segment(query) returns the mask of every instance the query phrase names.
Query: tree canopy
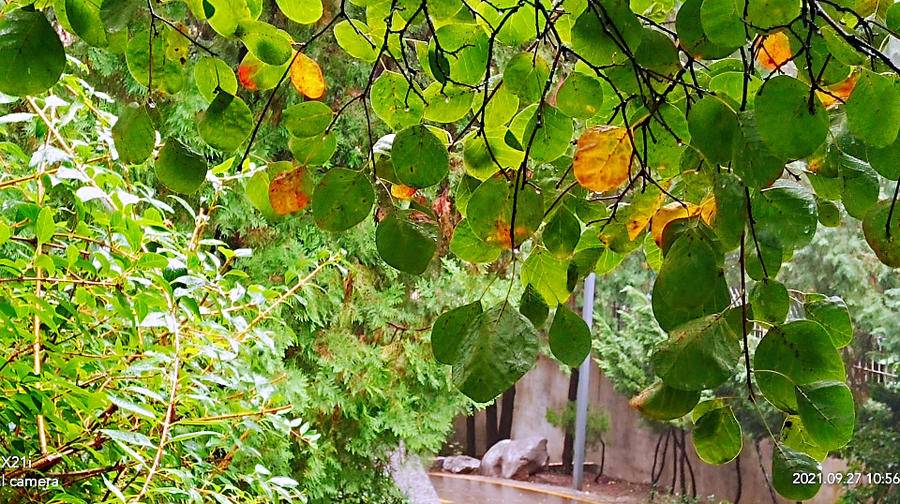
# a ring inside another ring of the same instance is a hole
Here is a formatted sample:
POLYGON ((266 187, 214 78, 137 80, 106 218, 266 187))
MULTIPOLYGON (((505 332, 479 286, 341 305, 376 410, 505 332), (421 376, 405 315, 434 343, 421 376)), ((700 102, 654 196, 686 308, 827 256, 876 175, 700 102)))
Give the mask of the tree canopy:
MULTIPOLYGON (((310 219, 323 231, 349 233, 371 216, 378 225, 369 235, 383 261, 403 274, 420 275, 447 253, 491 271, 513 271, 526 290, 522 298, 485 306, 476 295, 437 319, 431 336, 436 360, 451 366, 455 386, 476 401, 489 401, 515 383, 536 362, 541 328, 549 330, 550 349, 562 364, 577 366, 591 348, 587 327, 565 304, 585 275, 607 272, 629 254, 642 253, 658 272, 652 290, 652 314, 669 337, 657 345, 650 360, 659 379, 634 398, 633 405, 651 418, 670 419, 693 413, 697 454, 709 463, 726 463, 741 453, 740 427, 726 397, 714 398, 717 387, 741 370, 749 398, 765 399, 788 415, 797 435, 777 439, 773 462, 775 489, 786 498, 801 500, 815 496, 820 484, 792 485, 793 472, 816 472, 825 453, 844 447, 854 433, 854 405, 840 351, 854 337, 850 314, 842 299, 797 291, 775 279, 783 264, 812 240, 818 226, 839 226, 842 218, 860 219, 866 243, 885 266, 900 268, 900 137, 900 69, 885 49, 900 38, 900 8, 890 2, 843 0, 687 0, 679 5, 663 0, 344 0, 333 6, 319 1, 187 0, 183 2, 60 0, 6 3, 0 25, 0 92, 26 101, 66 84, 70 35, 99 51, 124 55, 131 77, 147 89, 142 101, 121 100, 110 143, 119 165, 151 166, 161 187, 182 195, 221 189, 223 178, 250 173, 245 195, 266 219, 310 219), (175 137, 158 138, 161 105, 194 86, 207 102, 194 124, 214 155, 196 152, 175 137), (343 97, 335 110, 321 101, 329 92, 329 76, 310 54, 313 47, 334 42, 344 57, 370 65, 363 87, 343 97), (364 160, 354 167, 334 166, 339 118, 355 107, 365 113, 364 160), (277 123, 287 131, 293 160, 270 159, 255 151, 264 123, 277 123), (754 327, 767 331, 755 349, 747 339, 754 327), (304 100, 285 106, 285 93, 295 93, 304 100), (738 267, 738 279, 727 278, 726 266, 738 267), (801 316, 787 318, 793 305, 801 316)), ((0 243, 13 236, 36 244, 33 272, 38 281, 58 263, 40 252, 55 234, 57 217, 38 199, 20 215, 25 227, 0 221, 0 243)), ((169 328, 179 345, 178 302, 205 323, 222 317, 218 330, 228 330, 230 307, 220 306, 211 315, 184 295, 143 311, 160 314, 152 322, 169 328)), ((200 298, 220 265, 207 261, 188 264, 204 282, 186 284, 200 298)), ((127 203, 88 185, 78 194, 83 202, 127 203)), ((111 248, 110 253, 137 271, 155 256, 134 259, 111 248)), ((117 284, 106 285, 106 297, 89 301, 117 308, 117 284)), ((114 220, 103 223, 136 240, 138 231, 114 220)), ((202 238, 202 229, 178 250, 194 251, 202 238)), ((71 147, 76 170, 90 155, 71 147)), ((77 248, 65 255, 75 265, 82 255, 77 248)), ((110 266, 94 266, 99 283, 110 266)), ((152 226, 161 224, 167 211, 157 211, 152 226)))

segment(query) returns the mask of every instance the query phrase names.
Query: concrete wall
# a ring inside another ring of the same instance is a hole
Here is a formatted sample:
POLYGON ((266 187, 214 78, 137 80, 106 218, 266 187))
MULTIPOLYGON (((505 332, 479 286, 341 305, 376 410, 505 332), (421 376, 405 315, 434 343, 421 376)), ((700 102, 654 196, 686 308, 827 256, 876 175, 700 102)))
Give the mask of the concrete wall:
MULTIPOLYGON (((604 475, 614 478, 640 483, 650 483, 655 449, 659 434, 634 410, 628 406, 628 398, 618 394, 597 366, 592 366, 590 387, 590 403, 592 407, 601 408, 610 415, 610 428, 605 437, 607 446, 604 475)), ((556 361, 541 357, 536 366, 517 383, 512 438, 518 438, 538 435, 548 439, 548 449, 551 463, 561 461, 564 433, 547 422, 545 416, 546 408, 560 408, 566 403, 569 376, 561 371, 556 361)), ((713 495, 721 499, 734 500, 737 488, 736 461, 722 466, 709 466, 696 457, 688 435, 687 447, 698 490, 698 496, 713 495)), ((771 503, 761 468, 760 460, 753 445, 746 440, 740 458, 742 489, 741 503, 771 503)), ((837 501, 839 487, 823 486, 813 503, 832 503, 837 501)), ((479 455, 484 452, 484 413, 477 415, 477 447, 479 455)), ((771 443, 766 439, 760 445, 763 464, 768 474, 771 462, 771 443)), ((465 418, 457 418, 454 440, 465 447, 465 418)), ((825 473, 845 470, 846 466, 838 459, 828 459, 824 465, 825 473)), ((672 482, 671 448, 661 480, 666 486, 672 482)), ((586 457, 588 462, 600 463, 599 445, 596 450, 589 450, 586 457)))

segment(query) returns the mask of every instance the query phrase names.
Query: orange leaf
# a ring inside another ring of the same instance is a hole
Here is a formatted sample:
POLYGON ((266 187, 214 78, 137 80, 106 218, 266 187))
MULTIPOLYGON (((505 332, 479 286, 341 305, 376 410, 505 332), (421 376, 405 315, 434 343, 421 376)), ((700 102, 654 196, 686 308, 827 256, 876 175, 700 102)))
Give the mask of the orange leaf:
POLYGON ((401 184, 392 184, 391 189, 391 195, 396 198, 403 200, 408 200, 412 198, 415 194, 417 190, 414 188, 401 184))
POLYGON ((238 66, 238 80, 243 87, 249 90, 256 90, 257 86, 253 78, 260 67, 249 65, 251 64, 243 63, 238 66))
POLYGON ((838 104, 846 102, 856 85, 858 74, 854 73, 844 80, 826 88, 826 92, 817 89, 816 93, 826 109, 832 108, 838 104))
POLYGON ((574 175, 579 184, 588 189, 595 192, 604 192, 617 187, 628 179, 632 158, 633 150, 629 132, 626 128, 610 126, 598 126, 585 131, 579 139, 577 143, 573 166, 574 175))
POLYGON ((769 70, 774 70, 780 68, 792 59, 792 53, 788 36, 780 30, 766 35, 757 45, 757 51, 756 58, 760 65, 769 70))
POLYGON ((312 185, 303 167, 298 169, 282 173, 270 182, 268 192, 271 206, 278 215, 286 215, 303 210, 309 204, 312 185))
POLYGON ((323 73, 319 65, 312 59, 304 54, 300 53, 296 56, 291 66, 290 73, 291 82, 299 93, 310 99, 320 99, 324 94, 326 87, 323 73))

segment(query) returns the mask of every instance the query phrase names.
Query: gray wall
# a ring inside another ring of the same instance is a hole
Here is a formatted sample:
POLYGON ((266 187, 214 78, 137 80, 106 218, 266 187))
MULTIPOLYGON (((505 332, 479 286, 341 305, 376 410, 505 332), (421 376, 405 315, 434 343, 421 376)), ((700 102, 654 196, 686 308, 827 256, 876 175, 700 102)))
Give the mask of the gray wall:
MULTIPOLYGON (((614 478, 640 483, 650 483, 654 452, 659 435, 628 404, 628 399, 614 391, 611 383, 602 374, 597 366, 592 366, 590 392, 591 407, 604 409, 610 416, 610 428, 605 437, 607 446, 604 475, 614 478)), ((537 435, 547 438, 551 464, 560 462, 564 435, 562 431, 549 424, 545 418, 546 408, 560 408, 566 403, 569 376, 561 371, 556 361, 541 356, 535 367, 517 383, 512 438, 518 438, 537 435)), ((698 487, 698 495, 714 495, 721 499, 734 500, 737 487, 736 462, 720 466, 710 466, 698 460, 687 437, 688 451, 698 487)), ((742 503, 772 503, 760 467, 760 460, 753 445, 746 440, 740 457, 741 475, 743 485, 742 503)), ((813 503, 831 503, 837 500, 839 487, 824 486, 813 503)), ((465 418, 456 418, 454 441, 465 447, 465 418)), ((484 412, 477 415, 478 453, 484 453, 484 412)), ((766 471, 770 471, 771 443, 767 439, 760 445, 766 471)), ((846 468, 842 461, 829 458, 824 465, 824 472, 838 472, 846 468)), ((671 483, 671 449, 661 481, 671 483)), ((600 463, 599 445, 596 450, 588 450, 587 461, 600 463)))

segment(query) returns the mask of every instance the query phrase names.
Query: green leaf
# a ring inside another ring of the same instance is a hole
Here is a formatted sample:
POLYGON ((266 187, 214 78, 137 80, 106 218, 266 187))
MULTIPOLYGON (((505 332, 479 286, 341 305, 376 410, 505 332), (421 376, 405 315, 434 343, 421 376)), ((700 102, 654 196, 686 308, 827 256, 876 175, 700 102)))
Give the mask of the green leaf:
POLYGON ((112 129, 111 133, 120 161, 126 164, 140 164, 149 158, 155 146, 156 134, 149 115, 143 106, 132 103, 123 110, 112 129))
POLYGON ((252 54, 264 63, 275 66, 279 66, 289 61, 293 53, 292 46, 293 40, 288 33, 268 23, 247 19, 243 19, 238 22, 235 34, 252 54))
POLYGON ((795 450, 806 454, 818 461, 824 461, 828 454, 827 450, 815 444, 810 437, 799 416, 788 416, 785 420, 779 437, 782 444, 795 450))
POLYGON ((749 22, 761 29, 767 29, 779 26, 784 26, 789 24, 801 14, 801 0, 747 0, 747 18, 749 22))
POLYGON ((799 409, 799 415, 811 440, 817 445, 827 450, 833 450, 843 447, 852 439, 855 422, 855 410, 852 392, 843 382, 835 381, 821 381, 795 388, 796 398, 799 409))
POLYGON ((451 252, 461 259, 473 263, 483 263, 492 262, 498 258, 502 251, 501 247, 489 245, 476 235, 470 227, 467 219, 462 219, 457 225, 454 231, 449 247, 451 252))
POLYGON ((882 200, 869 211, 863 221, 863 229, 865 238, 870 247, 882 263, 893 268, 900 268, 900 204, 895 204, 896 208, 891 213, 892 205, 892 200, 882 200))
POLYGON ((394 130, 398 130, 418 124, 424 115, 425 102, 409 86, 408 82, 398 73, 390 71, 385 71, 375 81, 372 86, 370 97, 372 104, 372 109, 378 117, 394 130))
POLYGON ((549 344, 554 357, 562 363, 574 368, 580 365, 589 354, 591 347, 591 332, 585 321, 565 305, 561 304, 557 306, 553 321, 549 330, 549 344))
POLYGON ((557 106, 561 112, 577 119, 587 119, 594 116, 602 108, 604 99, 603 86, 598 79, 579 72, 572 72, 566 79, 557 93, 557 106))
POLYGON ((698 390, 714 388, 733 375, 733 369, 739 359, 741 350, 739 333, 740 321, 740 310, 735 309, 721 314, 712 315, 686 322, 671 330, 668 339, 657 345, 651 357, 654 372, 670 387, 683 390, 698 390))
POLYGON ((322 16, 324 11, 322 0, 304 0, 300 1, 294 0, 276 0, 277 6, 288 19, 300 24, 312 24, 319 20, 322 16))
MULTIPOLYGON (((203 4, 208 17, 207 22, 217 33, 223 37, 230 37, 234 35, 240 21, 246 18, 250 17, 250 11, 248 7, 247 0, 203 0, 203 4)), ((306 2, 295 2, 299 4, 306 2)))
POLYGON ((781 268, 784 252, 781 242, 768 232, 763 232, 757 233, 757 238, 754 242, 751 237, 747 241, 747 246, 745 250, 745 257, 747 274, 754 280, 761 281, 767 278, 774 278, 781 268))
POLYGON ((642 27, 626 0, 603 0, 598 3, 604 8, 587 8, 577 19, 572 29, 572 48, 592 65, 603 66, 627 62, 630 54, 637 50, 642 40, 642 27), (628 53, 619 45, 624 45, 628 53))
POLYGON ((780 282, 770 279, 763 279, 755 284, 751 290, 749 296, 749 301, 753 309, 753 315, 754 319, 763 321, 773 324, 778 324, 783 323, 790 309, 790 298, 786 287, 780 282))
POLYGON ((834 346, 839 349, 845 347, 852 341, 854 334, 853 327, 849 311, 845 302, 838 296, 827 297, 820 295, 808 295, 804 307, 806 317, 820 323, 827 331, 834 346))
POLYGON ((894 79, 863 68, 850 96, 845 105, 849 132, 868 145, 875 147, 886 147, 894 142, 900 129, 900 95, 896 88, 894 79))
POLYGON ((786 160, 774 154, 761 138, 757 126, 758 120, 752 112, 743 112, 740 117, 740 131, 734 136, 732 146, 733 170, 748 187, 759 189, 768 187, 782 176, 785 168, 786 160))
POLYGON ((58 81, 66 65, 66 58, 63 46, 57 34, 42 12, 21 10, 14 10, 6 14, 0 21, 0 66, 3 70, 0 74, 0 92, 14 96, 37 95, 49 89, 58 81))
POLYGON ((471 331, 483 310, 481 302, 476 300, 475 302, 446 311, 435 320, 431 332, 431 339, 432 353, 437 361, 444 364, 451 365, 457 360, 460 347, 466 335, 471 331))
MULTIPOLYGON (((365 62, 370 63, 374 62, 377 58, 378 54, 378 49, 375 39, 371 34, 370 29, 364 22, 352 18, 343 20, 336 24, 333 30, 335 39, 339 46, 350 55, 365 62)), ((290 1, 288 0, 281 0, 284 2, 290 1)))
POLYGON ((434 225, 415 222, 409 218, 408 212, 400 211, 393 211, 378 224, 375 237, 377 250, 380 256, 387 264, 401 271, 417 275, 423 273, 427 268, 437 248, 436 229, 434 225))
POLYGON ((219 58, 206 56, 202 58, 195 63, 193 75, 199 92, 203 98, 210 102, 214 99, 217 94, 217 89, 234 96, 237 92, 238 86, 234 73, 227 63, 219 58))
POLYGON ((169 139, 160 151, 155 164, 155 172, 158 179, 161 183, 174 192, 184 194, 191 194, 198 190, 206 178, 208 167, 206 160, 201 156, 191 151, 176 139, 169 139))
POLYGON ((555 108, 547 105, 540 108, 540 127, 535 131, 538 120, 538 105, 531 105, 518 114, 514 120, 511 129, 517 136, 523 148, 531 142, 531 147, 528 153, 531 158, 537 161, 548 163, 553 161, 564 155, 570 146, 574 132, 574 127, 572 119, 555 108))
POLYGON ((713 194, 715 199, 716 211, 710 223, 718 238, 724 250, 732 250, 738 247, 745 229, 745 224, 747 219, 746 202, 745 196, 741 182, 734 174, 724 172, 716 174, 713 183, 713 194))
POLYGON ((745 1, 739 0, 703 0, 700 9, 700 19, 703 30, 709 40, 713 43, 721 46, 737 48, 746 43, 745 26, 742 20, 745 1))
POLYGON ((870 165, 878 174, 890 180, 896 180, 900 179, 900 135, 898 135, 898 139, 888 146, 879 148, 868 146, 867 153, 867 158, 870 165))
POLYGON ((432 186, 442 181, 449 174, 449 155, 446 147, 436 135, 423 125, 416 125, 403 130, 396 135, 391 150, 391 156, 396 176, 403 184, 416 188, 423 188, 432 186))
POLYGON ((490 245, 510 248, 512 240, 511 233, 512 210, 515 201, 516 212, 515 229, 515 245, 519 246, 535 232, 543 220, 543 201, 534 188, 529 186, 517 191, 509 185, 505 178, 498 176, 485 181, 474 191, 467 205, 467 212, 469 224, 476 235, 490 245))
POLYGON ((569 256, 573 253, 581 235, 581 226, 577 218, 567 208, 559 208, 554 214, 552 218, 547 222, 542 233, 543 243, 549 252, 560 258, 565 258, 569 256))
POLYGON ((732 158, 732 144, 736 135, 739 135, 739 126, 737 114, 726 104, 718 98, 711 96, 706 96, 691 107, 688 117, 688 122, 691 138, 691 145, 701 152, 710 163, 720 165, 726 165, 732 158))
MULTIPOLYGON (((152 48, 153 64, 152 68, 153 84, 155 88, 171 95, 181 90, 184 84, 184 71, 178 61, 166 59, 165 42, 164 37, 158 35, 153 37, 152 48)), ((135 81, 144 86, 148 85, 150 81, 150 33, 145 29, 132 35, 127 44, 125 53, 128 69, 135 81)))
POLYGON ((334 114, 330 107, 324 103, 317 101, 307 101, 297 104, 291 105, 284 110, 282 118, 282 123, 288 130, 290 134, 296 137, 311 137, 323 135, 333 120, 334 114))
POLYGON ((466 332, 457 357, 452 369, 452 379, 457 388, 467 396, 477 402, 488 402, 509 388, 534 365, 537 358, 539 344, 537 333, 529 320, 523 316, 510 305, 504 302, 477 316, 471 328, 466 332))
POLYGON ((799 501, 810 499, 817 494, 821 485, 821 466, 817 461, 808 455, 778 444, 773 451, 772 469, 773 487, 783 497, 789 500, 799 501))
POLYGON ((469 113, 475 92, 469 89, 451 84, 443 85, 435 81, 423 93, 427 104, 423 116, 428 120, 440 123, 454 123, 462 119, 469 113))
POLYGON ((543 298, 549 307, 554 307, 568 299, 571 292, 568 286, 567 280, 568 262, 557 259, 543 249, 534 249, 522 265, 520 277, 524 285, 531 285, 543 298))
POLYGON ((333 131, 326 134, 309 137, 291 137, 288 145, 295 160, 302 165, 321 165, 327 163, 332 157, 336 151, 337 147, 337 138, 333 131))
POLYGON ((364 173, 342 168, 332 168, 325 175, 318 184, 315 190, 311 205, 311 209, 315 223, 321 229, 337 232, 346 230, 355 226, 368 216, 371 211, 375 198, 373 186, 364 173))
POLYGON ((245 195, 251 203, 262 215, 268 219, 275 219, 279 217, 272 207, 269 197, 269 193, 270 177, 266 170, 260 170, 253 175, 248 181, 245 190, 245 195))
POLYGON ((437 28, 432 39, 429 44, 429 52, 437 49, 437 41, 439 41, 443 55, 449 63, 450 74, 448 81, 468 85, 477 85, 481 83, 487 67, 489 39, 487 33, 477 25, 460 23, 452 23, 437 28))
POLYGON ((740 454, 743 444, 741 427, 736 418, 730 406, 723 406, 710 408, 696 420, 692 432, 692 443, 700 459, 709 464, 721 465, 732 461, 740 454))
POLYGON ((525 317, 529 319, 536 328, 540 328, 545 323, 549 313, 549 307, 542 297, 533 286, 529 284, 524 290, 519 303, 519 310, 525 317))
POLYGON ((698 59, 718 59, 726 57, 737 48, 726 46, 721 46, 709 40, 702 27, 701 18, 701 11, 703 0, 686 0, 677 11, 675 26, 680 45, 694 57, 698 59))
POLYGON ((36 220, 34 230, 36 239, 39 244, 45 244, 51 241, 56 231, 56 224, 53 216, 54 212, 52 208, 48 206, 41 207, 41 209, 36 220))
POLYGON ((810 89, 808 85, 794 78, 781 75, 768 80, 760 89, 756 97, 754 106, 757 129, 762 139, 770 148, 775 155, 791 159, 800 159, 813 154, 825 141, 829 126, 828 115, 818 98, 814 97, 810 108, 810 89))
POLYGON ((89 45, 102 48, 108 46, 108 36, 101 15, 100 5, 90 0, 64 0, 65 12, 65 16, 76 35, 89 45))
POLYGON ((707 315, 722 312, 730 303, 731 299, 721 265, 721 256, 709 239, 698 233, 686 232, 676 240, 666 253, 662 268, 654 283, 652 295, 653 312, 662 329, 668 331, 686 322, 707 315))
POLYGON ((699 403, 700 391, 688 391, 671 388, 660 381, 658 381, 630 400, 629 405, 648 418, 663 421, 677 419, 689 413, 699 403))
POLYGON ((804 386, 818 381, 829 380, 843 381, 847 376, 840 355, 833 345, 827 332, 819 323, 808 320, 797 320, 769 330, 757 346, 753 361, 754 374, 758 385, 767 400, 782 411, 797 412, 797 403, 794 390, 795 386, 804 386))
POLYGON ((213 148, 227 152, 231 152, 240 147, 249 136, 254 124, 254 119, 251 110, 241 98, 219 90, 206 110, 198 116, 198 131, 202 139, 213 148))
POLYGON ((878 201, 880 190, 879 178, 875 172, 868 164, 848 155, 844 155, 839 166, 839 172, 841 184, 841 199, 845 209, 850 216, 859 219, 863 219, 867 213, 878 201))
POLYGON ((542 58, 531 51, 514 55, 507 64, 504 70, 503 79, 511 92, 521 99, 522 103, 534 103, 542 97, 545 86, 550 74, 549 64, 542 58))
MULTIPOLYGON (((787 251, 798 249, 808 244, 814 236, 817 226, 815 199, 806 188, 785 182, 780 182, 774 186, 753 195, 751 201, 753 215, 756 222, 755 228, 758 235, 765 234, 776 238, 787 251)), ((769 270, 769 276, 774 276, 773 272, 769 270)))

